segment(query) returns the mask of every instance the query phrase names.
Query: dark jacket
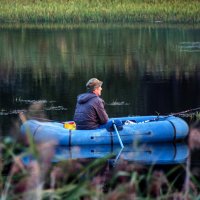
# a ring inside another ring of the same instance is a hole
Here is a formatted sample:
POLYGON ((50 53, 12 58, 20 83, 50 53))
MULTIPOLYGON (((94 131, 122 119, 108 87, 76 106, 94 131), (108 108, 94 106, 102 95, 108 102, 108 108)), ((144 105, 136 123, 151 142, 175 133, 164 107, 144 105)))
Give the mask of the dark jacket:
POLYGON ((102 99, 93 93, 88 92, 80 95, 77 98, 77 102, 74 116, 74 120, 76 124, 77 129, 82 130, 96 129, 97 128, 101 125, 106 123, 108 120, 108 116, 104 108, 104 103, 103 99, 102 99))

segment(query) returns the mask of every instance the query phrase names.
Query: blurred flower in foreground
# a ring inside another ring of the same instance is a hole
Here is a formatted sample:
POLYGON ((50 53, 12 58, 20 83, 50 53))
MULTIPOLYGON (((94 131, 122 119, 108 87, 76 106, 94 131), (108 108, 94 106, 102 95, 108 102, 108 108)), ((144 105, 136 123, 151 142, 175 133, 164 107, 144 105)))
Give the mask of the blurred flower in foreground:
POLYGON ((195 149, 199 149, 200 147, 200 121, 196 121, 191 127, 190 129, 189 138, 189 146, 191 150, 195 149))
POLYGON ((43 187, 45 182, 46 176, 51 165, 51 161, 54 154, 55 143, 51 142, 49 143, 43 143, 36 145, 36 148, 39 153, 36 155, 29 154, 23 155, 23 154, 14 158, 14 162, 9 175, 12 181, 10 182, 13 184, 13 188, 15 193, 20 194, 20 198, 28 200, 29 199, 41 199, 43 187), (17 179, 13 177, 22 177, 18 179, 17 179))

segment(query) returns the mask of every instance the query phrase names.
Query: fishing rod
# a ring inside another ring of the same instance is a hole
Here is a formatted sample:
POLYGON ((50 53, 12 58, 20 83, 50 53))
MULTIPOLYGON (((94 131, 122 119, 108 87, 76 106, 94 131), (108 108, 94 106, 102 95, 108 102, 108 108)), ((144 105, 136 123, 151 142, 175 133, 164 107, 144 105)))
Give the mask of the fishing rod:
POLYGON ((195 108, 186 110, 179 112, 169 114, 175 116, 177 115, 181 115, 193 112, 193 113, 196 112, 200 110, 200 107, 195 108))
MULTIPOLYGON (((178 116, 186 114, 192 112, 196 112, 200 110, 200 107, 198 107, 196 108, 190 109, 174 113, 168 114, 167 113, 166 117, 171 116, 178 116)), ((32 116, 31 118, 36 120, 40 120, 48 122, 55 122, 65 124, 65 122, 63 122, 56 120, 46 119, 48 118, 34 117, 32 116)), ((161 114, 157 113, 158 116, 156 118, 149 120, 143 121, 145 122, 139 122, 141 123, 155 121, 159 119, 160 115, 161 114)), ((18 114, 22 112, 23 113, 25 114, 27 111, 21 110, 22 111, 18 112, 18 114)))
POLYGON ((160 117, 160 113, 156 112, 157 116, 155 118, 141 122, 138 123, 143 123, 156 121, 160 119, 161 116, 163 119, 168 117, 171 116, 183 116, 185 114, 192 112, 194 113, 200 110, 200 107, 198 107, 196 108, 190 109, 174 113, 168 114, 167 114, 163 116, 161 115, 160 117))

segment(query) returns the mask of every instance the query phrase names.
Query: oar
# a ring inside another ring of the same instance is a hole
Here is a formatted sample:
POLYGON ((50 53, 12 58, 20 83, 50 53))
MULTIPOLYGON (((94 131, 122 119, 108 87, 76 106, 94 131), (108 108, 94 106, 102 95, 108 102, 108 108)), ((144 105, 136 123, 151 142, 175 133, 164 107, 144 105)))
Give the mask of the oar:
POLYGON ((120 137, 119 133, 115 124, 114 120, 113 121, 112 120, 113 126, 117 135, 119 142, 121 146, 121 148, 124 148, 124 146, 120 137))
POLYGON ((113 162, 113 165, 115 165, 119 159, 120 156, 124 146, 123 146, 116 157, 113 162))

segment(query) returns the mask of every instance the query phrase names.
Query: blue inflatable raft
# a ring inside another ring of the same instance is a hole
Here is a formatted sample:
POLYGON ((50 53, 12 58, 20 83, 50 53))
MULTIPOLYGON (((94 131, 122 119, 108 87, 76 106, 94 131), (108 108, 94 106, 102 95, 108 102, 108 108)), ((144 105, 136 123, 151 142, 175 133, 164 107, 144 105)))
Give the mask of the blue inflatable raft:
POLYGON ((109 145, 119 144, 119 140, 115 130, 110 127, 112 121, 121 122, 120 127, 116 124, 119 129, 118 131, 121 139, 124 144, 128 144, 136 142, 166 142, 179 140, 185 138, 188 134, 189 129, 187 123, 182 119, 177 117, 171 116, 137 116, 133 117, 110 118, 108 125, 103 128, 92 130, 72 130, 64 128, 63 123, 51 122, 41 122, 34 120, 27 120, 22 124, 21 129, 22 134, 31 134, 36 142, 42 142, 55 141, 59 145, 71 146, 84 145, 100 145, 104 144, 109 145))

